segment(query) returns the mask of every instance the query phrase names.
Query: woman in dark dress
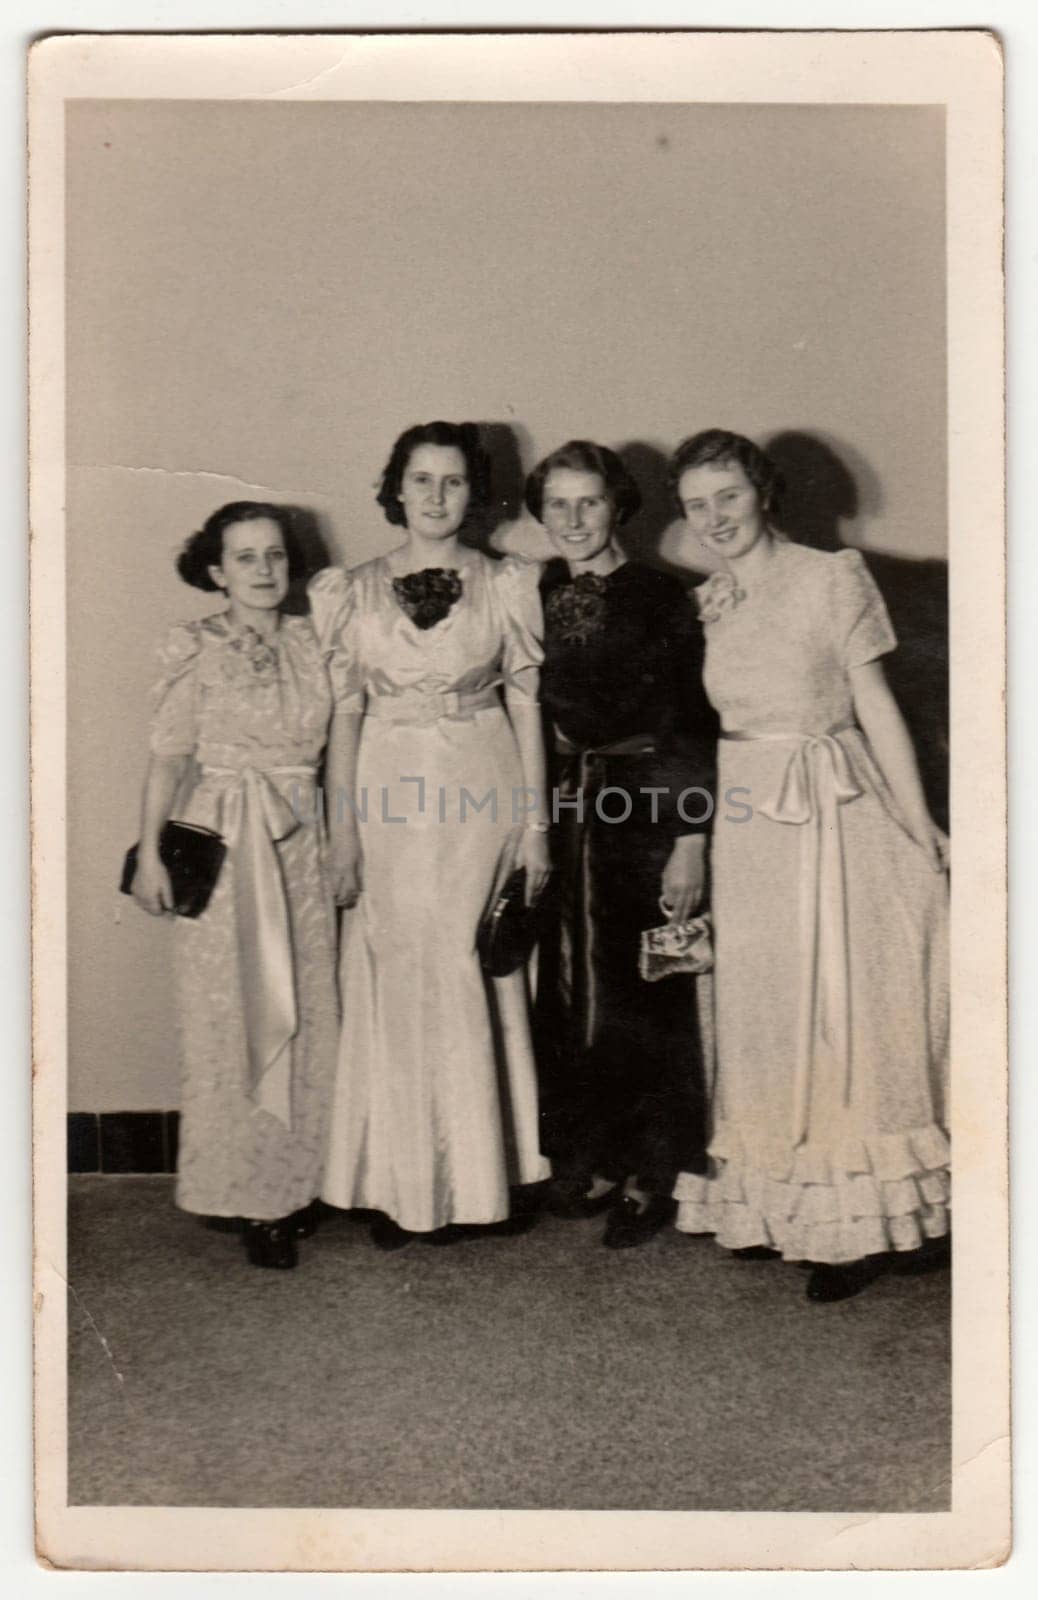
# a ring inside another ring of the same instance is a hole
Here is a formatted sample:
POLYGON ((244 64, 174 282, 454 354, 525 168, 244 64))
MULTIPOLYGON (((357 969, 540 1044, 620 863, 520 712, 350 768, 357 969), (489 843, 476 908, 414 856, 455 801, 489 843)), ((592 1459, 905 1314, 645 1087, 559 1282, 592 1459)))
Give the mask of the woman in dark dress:
POLYGON ((558 1215, 580 1217, 609 1212, 603 1242, 612 1249, 642 1244, 673 1216, 672 1188, 680 1171, 706 1171, 706 1104, 694 978, 678 974, 649 985, 638 973, 641 930, 694 915, 704 896, 706 836, 712 811, 716 721, 701 686, 702 632, 682 587, 674 578, 625 557, 615 533, 641 504, 637 487, 614 452, 587 441, 572 441, 543 460, 526 481, 526 503, 559 552, 541 575, 546 644, 541 684, 556 797, 555 855, 561 882, 561 915, 540 946, 536 1009, 544 1144, 555 1170, 547 1205, 558 1215))

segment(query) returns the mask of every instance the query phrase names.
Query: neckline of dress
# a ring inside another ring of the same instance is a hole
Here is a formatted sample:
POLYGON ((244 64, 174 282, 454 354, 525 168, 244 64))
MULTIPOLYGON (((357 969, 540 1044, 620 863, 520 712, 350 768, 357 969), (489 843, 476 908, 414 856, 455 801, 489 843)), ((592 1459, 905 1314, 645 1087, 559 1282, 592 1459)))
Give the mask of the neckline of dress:
POLYGON ((456 565, 414 568, 407 572, 397 572, 393 569, 390 552, 378 557, 381 564, 383 575, 390 585, 396 579, 405 579, 410 576, 416 576, 426 571, 455 572, 459 577, 463 577, 476 566, 476 559, 481 554, 477 551, 469 551, 464 560, 456 565))

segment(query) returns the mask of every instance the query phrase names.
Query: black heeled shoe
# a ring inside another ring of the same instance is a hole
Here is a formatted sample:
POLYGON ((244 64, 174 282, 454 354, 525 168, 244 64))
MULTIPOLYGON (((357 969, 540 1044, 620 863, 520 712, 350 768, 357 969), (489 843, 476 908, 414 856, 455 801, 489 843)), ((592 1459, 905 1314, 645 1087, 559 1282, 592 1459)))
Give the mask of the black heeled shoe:
POLYGON ((244 1240, 248 1259, 253 1266, 278 1270, 288 1270, 297 1267, 298 1259, 295 1237, 291 1225, 291 1218, 284 1218, 273 1221, 245 1221, 244 1240))
POLYGON ((411 1243, 416 1236, 413 1232, 403 1229, 391 1218, 384 1214, 378 1214, 370 1224, 370 1236, 373 1244, 380 1250, 387 1252, 399 1250, 411 1243))
POLYGON ((609 1214, 602 1240, 604 1247, 611 1249, 633 1248, 643 1245, 673 1219, 677 1210, 677 1203, 668 1196, 653 1195, 642 1205, 632 1196, 623 1194, 614 1204, 609 1214))
POLYGON ((835 1303, 857 1295, 875 1281, 884 1271, 883 1258, 867 1257, 856 1261, 843 1264, 814 1263, 805 1290, 807 1299, 815 1303, 835 1303))
POLYGON ((321 1218, 321 1202, 315 1199, 306 1206, 292 1213, 288 1220, 296 1239, 304 1239, 312 1237, 317 1231, 321 1218))
POLYGON ((206 1215, 201 1219, 206 1229, 223 1233, 242 1233, 245 1227, 244 1218, 215 1215, 206 1215))
POLYGON ((888 1269, 897 1276, 922 1276, 951 1267, 951 1239, 949 1234, 938 1238, 925 1241, 923 1245, 911 1251, 891 1253, 887 1261, 888 1269))
POLYGON ((761 1245, 732 1249, 730 1253, 733 1257, 742 1260, 769 1260, 779 1258, 781 1253, 776 1249, 761 1245))

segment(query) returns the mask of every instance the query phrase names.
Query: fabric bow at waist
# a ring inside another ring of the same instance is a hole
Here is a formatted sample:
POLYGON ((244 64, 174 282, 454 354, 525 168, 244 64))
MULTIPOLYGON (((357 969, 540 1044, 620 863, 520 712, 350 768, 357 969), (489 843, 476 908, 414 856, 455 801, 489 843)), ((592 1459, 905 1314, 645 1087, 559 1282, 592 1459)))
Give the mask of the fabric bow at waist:
POLYGON ((241 768, 202 766, 202 780, 218 780, 217 826, 233 859, 235 914, 251 1096, 257 1105, 291 1128, 291 1042, 298 1028, 291 932, 284 880, 276 845, 298 829, 302 820, 272 780, 292 777, 313 784, 316 770, 309 766, 283 766, 261 769, 248 765, 241 768))
POLYGON ((794 743, 776 794, 756 807, 770 821, 803 827, 799 881, 800 974, 797 1059, 795 1068, 792 1135, 795 1148, 807 1136, 813 1076, 817 1059, 823 1048, 833 1062, 843 1105, 851 1103, 850 958, 847 931, 846 898, 839 807, 863 795, 865 784, 837 736, 857 726, 849 719, 822 733, 725 731, 723 740, 794 743))
POLYGON ((475 711, 500 706, 501 702, 497 690, 500 679, 481 688, 469 691, 428 691, 410 689, 395 693, 368 692, 365 713, 378 719, 403 724, 425 726, 444 719, 468 719, 475 711))

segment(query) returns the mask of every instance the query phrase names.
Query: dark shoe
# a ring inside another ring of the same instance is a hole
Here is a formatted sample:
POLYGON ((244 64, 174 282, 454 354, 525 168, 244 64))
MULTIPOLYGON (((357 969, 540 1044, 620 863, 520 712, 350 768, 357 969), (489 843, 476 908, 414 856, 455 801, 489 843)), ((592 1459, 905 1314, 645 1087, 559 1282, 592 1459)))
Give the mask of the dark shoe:
POLYGON ((891 1253, 887 1260, 888 1270, 897 1275, 919 1276, 951 1268, 951 1240, 949 1234, 939 1238, 926 1241, 923 1245, 912 1251, 891 1253))
POLYGON ((552 1215, 570 1220, 590 1218, 610 1209, 618 1202, 622 1194, 622 1184, 618 1182, 598 1196, 592 1197, 587 1192, 591 1184, 591 1178, 563 1178, 551 1181, 545 1200, 545 1207, 552 1215))
POLYGON ((760 1245, 734 1249, 729 1253, 735 1258, 742 1260, 767 1260, 779 1258, 782 1252, 770 1247, 760 1245))
POLYGON ((815 1303, 834 1303, 854 1296, 863 1291, 883 1273, 884 1265, 882 1258, 868 1257, 854 1262, 843 1264, 813 1264, 806 1288, 806 1298, 815 1303))
POLYGON ((247 1221, 244 1230, 244 1239, 249 1262, 255 1266, 283 1270, 295 1268, 298 1261, 295 1238, 289 1217, 270 1222, 247 1221))
POLYGON ((382 1251, 395 1251, 403 1248, 412 1242, 415 1236, 413 1232, 403 1229, 387 1215, 379 1214, 370 1225, 370 1236, 374 1245, 382 1251))
POLYGON ((316 1232, 320 1222, 320 1208, 321 1204, 319 1200, 313 1200, 306 1206, 294 1212, 288 1220, 291 1227, 297 1239, 311 1238, 316 1232))
POLYGON ((642 1205, 632 1197, 624 1194, 614 1204, 607 1221, 602 1241, 605 1248, 618 1249, 637 1247, 647 1242, 676 1216, 677 1203, 667 1196, 652 1196, 642 1205))
POLYGON ((231 1217, 208 1215, 201 1219, 205 1227, 210 1230, 225 1233, 241 1233, 245 1227, 244 1219, 240 1217, 231 1217))

